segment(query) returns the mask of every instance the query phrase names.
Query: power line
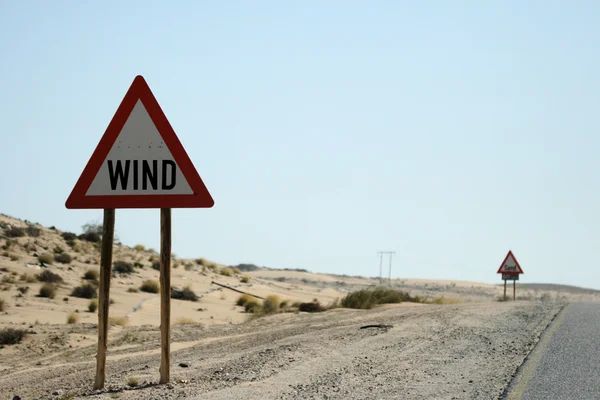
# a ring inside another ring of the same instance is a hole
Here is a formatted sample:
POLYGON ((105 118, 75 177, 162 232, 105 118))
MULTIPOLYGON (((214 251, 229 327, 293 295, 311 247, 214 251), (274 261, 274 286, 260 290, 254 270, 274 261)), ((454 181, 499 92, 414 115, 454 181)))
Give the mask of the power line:
POLYGON ((392 255, 395 254, 395 251, 380 251, 379 250, 378 255, 380 255, 380 284, 382 284, 382 275, 383 255, 385 254, 389 255, 389 272, 388 283, 391 288, 391 275, 392 259, 392 255))

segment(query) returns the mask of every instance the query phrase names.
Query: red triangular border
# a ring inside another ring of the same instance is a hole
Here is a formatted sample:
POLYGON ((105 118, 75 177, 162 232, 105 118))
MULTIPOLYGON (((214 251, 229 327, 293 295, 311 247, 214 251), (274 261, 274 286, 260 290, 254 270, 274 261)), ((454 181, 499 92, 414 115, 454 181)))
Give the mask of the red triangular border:
POLYGON ((517 260, 511 250, 509 250, 508 254, 500 265, 499 269, 498 269, 497 273, 508 274, 522 274, 524 273, 517 260), (514 272, 503 272, 501 271, 502 267, 506 261, 510 256, 512 256, 518 269, 518 271, 514 272))
POLYGON ((91 157, 72 191, 65 204, 68 209, 128 208, 209 208, 214 205, 214 201, 196 170, 157 101, 143 77, 139 75, 135 78, 91 157), (106 158, 138 100, 141 100, 148 113, 192 190, 194 194, 158 195, 141 194, 137 195, 116 195, 86 196, 87 191, 106 158))

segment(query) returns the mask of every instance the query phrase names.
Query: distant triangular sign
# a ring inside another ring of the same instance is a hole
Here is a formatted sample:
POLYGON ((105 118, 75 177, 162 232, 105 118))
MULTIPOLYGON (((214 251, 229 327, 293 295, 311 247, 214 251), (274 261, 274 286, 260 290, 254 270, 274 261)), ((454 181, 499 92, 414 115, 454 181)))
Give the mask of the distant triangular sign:
POLYGON ((136 76, 65 204, 70 209, 127 208, 209 208, 214 205, 214 201, 142 75, 136 76))
POLYGON ((497 272, 497 273, 508 274, 522 274, 524 273, 520 266, 518 262, 511 251, 509 251, 497 272))

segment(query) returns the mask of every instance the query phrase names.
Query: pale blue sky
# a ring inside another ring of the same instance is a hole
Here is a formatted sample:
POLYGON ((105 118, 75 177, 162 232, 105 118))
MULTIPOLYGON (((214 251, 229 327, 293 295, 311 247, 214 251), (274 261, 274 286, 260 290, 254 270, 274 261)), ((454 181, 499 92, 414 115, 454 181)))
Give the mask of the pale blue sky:
MULTIPOLYGON (((600 2, 588 1, 429 1, 187 2, 127 1, 0 1, 0 106, 1 134, 0 212, 79 233, 83 223, 102 219, 102 210, 66 210, 64 203, 135 75, 143 74, 215 200, 214 209, 173 210, 173 251, 181 257, 206 257, 227 264, 246 262, 280 268, 306 268, 313 271, 367 275, 378 275, 378 250, 395 250, 392 277, 445 278, 501 283, 496 271, 507 251, 512 248, 525 272, 521 282, 553 282, 600 288, 599 248, 600 230, 600 111, 600 2)), ((141 243, 159 249, 159 210, 117 210, 117 234, 125 244, 141 243)))

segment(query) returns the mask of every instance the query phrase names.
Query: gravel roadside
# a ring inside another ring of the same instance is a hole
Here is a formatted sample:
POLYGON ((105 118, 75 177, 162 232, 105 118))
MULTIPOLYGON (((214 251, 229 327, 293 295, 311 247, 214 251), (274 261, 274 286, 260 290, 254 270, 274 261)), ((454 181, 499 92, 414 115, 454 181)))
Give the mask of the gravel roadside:
POLYGON ((69 362, 35 368, 22 368, 4 373, 0 378, 0 400, 18 395, 23 399, 54 399, 70 395, 92 399, 245 399, 489 399, 499 398, 541 333, 565 304, 555 302, 518 301, 441 305, 393 305, 367 311, 339 309, 317 314, 282 314, 237 325, 216 326, 205 329, 182 327, 174 329, 172 351, 172 384, 158 386, 158 331, 146 332, 144 341, 118 352, 109 352, 109 356, 120 356, 107 362, 107 390, 98 393, 91 390, 95 368, 95 346, 84 349, 69 362), (126 383, 131 377, 140 381, 140 387, 128 388, 126 383), (368 324, 385 324, 393 327, 359 329, 368 324))

